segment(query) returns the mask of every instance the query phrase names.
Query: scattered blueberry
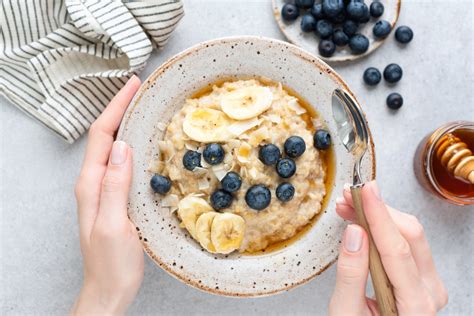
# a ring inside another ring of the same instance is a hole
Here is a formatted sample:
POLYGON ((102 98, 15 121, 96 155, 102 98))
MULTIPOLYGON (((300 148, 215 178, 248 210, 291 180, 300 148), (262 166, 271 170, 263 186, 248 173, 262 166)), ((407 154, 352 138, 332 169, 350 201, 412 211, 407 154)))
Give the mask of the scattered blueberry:
POLYGON ((319 36, 324 39, 330 37, 333 33, 333 27, 331 23, 329 21, 325 20, 319 20, 316 25, 316 31, 319 36))
POLYGON ((184 166, 187 170, 192 171, 197 167, 201 167, 201 155, 200 153, 196 151, 188 150, 183 157, 183 161, 182 161, 184 166))
POLYGON ((307 13, 303 15, 300 26, 302 31, 307 32, 314 31, 316 26, 316 19, 309 13, 307 13))
POLYGON ((284 178, 288 178, 294 175, 296 171, 296 166, 295 161, 289 158, 283 158, 278 161, 276 167, 277 172, 280 177, 284 178))
POLYGON ((344 33, 350 37, 354 35, 357 32, 359 25, 358 23, 351 20, 346 20, 343 24, 343 29, 344 33))
POLYGON ((398 93, 392 93, 390 94, 389 94, 386 101, 387 105, 390 109, 395 110, 399 109, 403 104, 403 100, 402 96, 398 93))
POLYGON ((281 14, 283 19, 287 21, 294 21, 299 15, 299 10, 295 5, 288 3, 282 7, 282 9, 281 14))
POLYGON ((303 9, 307 9, 312 7, 315 1, 316 0, 296 0, 295 3, 295 5, 299 8, 303 9))
POLYGON ((335 31, 333 37, 333 41, 335 45, 340 46, 344 46, 348 44, 349 40, 348 34, 347 36, 342 30, 338 29, 336 30, 335 31))
POLYGON ((373 28, 373 33, 376 38, 383 38, 387 36, 391 31, 391 26, 389 22, 385 20, 380 20, 376 22, 373 28))
POLYGON ((315 3, 311 9, 311 13, 317 20, 324 19, 324 14, 322 10, 322 4, 320 3, 315 3))
POLYGON ((356 54, 361 54, 367 51, 369 46, 369 41, 366 36, 365 36, 361 34, 356 34, 350 38, 349 43, 349 48, 350 46, 352 52, 356 54))
POLYGON ((367 6, 364 4, 365 3, 352 1, 347 5, 346 10, 347 14, 348 18, 349 18, 355 21, 359 21, 364 15, 365 9, 363 8, 367 6))
POLYGON ((397 28, 395 34, 395 38, 398 42, 406 44, 406 43, 410 42, 413 38, 413 32, 410 27, 406 26, 401 26, 397 28))
POLYGON ((305 151, 306 150, 306 146, 304 141, 302 137, 296 136, 291 136, 286 140, 284 144, 284 148, 285 152, 289 157, 294 158, 300 157, 305 151))
POLYGON ((384 5, 380 2, 375 2, 375 1, 371 3, 370 8, 370 15, 373 17, 377 18, 383 15, 384 11, 384 5))
POLYGON ((325 150, 329 148, 331 144, 331 137, 328 131, 322 129, 318 129, 314 135, 314 147, 320 150, 325 150))
POLYGON ((325 15, 330 18, 335 17, 344 11, 344 5, 343 0, 322 0, 322 9, 325 15))
POLYGON ((372 67, 368 67, 364 72, 363 77, 364 82, 368 85, 373 86, 378 84, 381 80, 381 75, 380 71, 376 68, 372 67))
POLYGON ((265 186, 263 185, 255 185, 251 187, 250 187, 246 193, 245 198, 245 200, 248 206, 253 209, 257 210, 261 210, 269 206, 269 205, 271 201, 271 193, 269 189, 265 186))
POLYGON ((168 177, 157 174, 156 174, 150 179, 150 184, 154 192, 161 194, 165 194, 170 191, 171 187, 171 182, 169 178, 168 177))
POLYGON ((268 144, 261 147, 260 146, 259 155, 259 159, 266 165, 272 165, 276 164, 279 159, 281 154, 280 149, 276 146, 272 144, 268 144))
POLYGON ((239 190, 242 184, 242 180, 240 176, 240 175, 235 172, 228 172, 221 181, 222 189, 226 191, 231 193, 236 191, 239 190))
POLYGON ((318 49, 321 56, 327 57, 331 57, 334 53, 336 49, 336 47, 333 41, 324 39, 320 41, 318 45, 318 49))
POLYGON ((224 158, 225 154, 224 150, 220 144, 215 143, 211 143, 206 146, 203 152, 203 157, 206 162, 211 165, 216 165, 222 162, 224 158))
POLYGON ((211 206, 216 210, 220 210, 226 208, 227 208, 231 205, 233 198, 233 196, 228 192, 220 189, 212 193, 210 198, 211 206))
POLYGON ((294 196, 295 190, 294 186, 290 183, 286 182, 279 184, 276 189, 276 195, 279 200, 283 202, 287 202, 291 200, 294 196))
POLYGON ((395 83, 399 81, 402 77, 403 73, 402 68, 398 65, 393 63, 388 65, 385 67, 383 74, 385 80, 390 83, 395 83))

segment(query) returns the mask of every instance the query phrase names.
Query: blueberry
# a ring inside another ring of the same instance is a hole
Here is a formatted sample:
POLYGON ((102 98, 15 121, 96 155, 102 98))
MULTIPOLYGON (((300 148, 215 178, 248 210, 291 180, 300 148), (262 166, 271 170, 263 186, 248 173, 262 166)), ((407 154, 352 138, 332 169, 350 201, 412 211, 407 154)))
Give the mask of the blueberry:
POLYGON ((352 52, 356 54, 361 54, 367 51, 369 46, 369 41, 366 36, 365 36, 361 34, 356 34, 350 38, 349 43, 349 48, 350 46, 352 52))
POLYGON ((150 179, 150 184, 154 192, 161 194, 165 194, 170 191, 171 187, 171 182, 169 178, 168 177, 157 174, 156 174, 150 179))
POLYGON ((385 80, 390 83, 395 83, 399 81, 402 77, 403 73, 402 68, 398 65, 393 63, 388 65, 387 65, 384 70, 383 75, 385 80))
POLYGON ((196 151, 188 150, 183 157, 182 161, 184 166, 187 170, 193 171, 196 167, 201 167, 201 155, 200 153, 196 151))
POLYGON ((295 5, 288 3, 282 7, 282 9, 281 14, 283 19, 287 21, 294 21, 299 15, 299 10, 295 5))
POLYGON ((331 23, 329 21, 325 20, 319 20, 316 25, 316 31, 319 36, 324 39, 327 38, 329 38, 333 33, 333 27, 331 23))
POLYGON ((276 167, 277 172, 280 177, 284 178, 288 178, 294 175, 296 171, 296 165, 294 161, 290 158, 283 158, 278 161, 276 167))
POLYGON ((347 17, 355 21, 359 21, 364 15, 365 11, 367 7, 364 3, 360 2, 355 2, 353 1, 348 4, 346 8, 347 17))
POLYGON ((325 150, 329 148, 331 144, 331 137, 328 131, 322 129, 318 129, 314 135, 314 147, 320 150, 325 150))
POLYGON ((395 34, 395 38, 398 42, 406 44, 406 43, 410 42, 413 38, 413 32, 410 27, 406 26, 401 26, 397 28, 395 34))
POLYGON ((287 202, 291 200, 294 196, 295 190, 294 186, 290 183, 286 182, 279 184, 276 189, 276 195, 279 200, 283 202, 287 202))
POLYGON ((211 165, 216 165, 222 162, 224 158, 225 154, 224 150, 220 144, 215 143, 211 143, 206 146, 203 152, 203 157, 206 162, 211 165))
POLYGON ((368 85, 373 86, 378 84, 381 80, 381 75, 380 71, 376 68, 372 67, 368 67, 364 72, 363 77, 364 82, 368 85))
POLYGON ((233 200, 233 196, 228 192, 220 189, 212 193, 210 198, 211 206, 216 210, 220 210, 226 208, 228 208, 231 204, 233 200))
POLYGON ((346 14, 344 10, 343 12, 342 12, 338 15, 334 17, 332 17, 330 18, 331 22, 335 23, 336 24, 342 24, 346 19, 346 14))
POLYGON ((296 0, 295 3, 297 7, 303 9, 307 9, 312 7, 315 1, 316 0, 296 0))
POLYGON ((395 110, 399 109, 403 104, 403 99, 401 95, 397 93, 392 93, 390 94, 389 94, 386 101, 387 105, 390 109, 395 110))
POLYGON ((391 26, 389 22, 385 20, 380 20, 376 22, 373 28, 373 35, 377 38, 383 38, 387 36, 391 31, 391 26))
POLYGON ((370 8, 370 14, 371 16, 376 18, 382 16, 384 11, 384 5, 380 2, 375 2, 375 1, 371 3, 370 8))
POLYGON ((346 20, 343 25, 343 29, 344 33, 350 37, 354 35, 357 32, 359 25, 358 23, 351 20, 346 20))
POLYGON ((319 42, 318 49, 321 56, 327 57, 331 57, 334 53, 336 49, 336 47, 333 41, 324 39, 319 42))
POLYGON ((251 187, 250 187, 246 193, 245 198, 245 200, 248 206, 253 209, 257 210, 261 210, 269 206, 269 205, 271 201, 271 193, 269 189, 265 186, 263 185, 255 185, 251 187))
POLYGON ((347 36, 342 30, 338 29, 336 30, 335 31, 333 37, 333 42, 338 46, 344 46, 348 44, 349 40, 348 34, 347 36))
POLYGON ((221 181, 222 188, 226 191, 231 193, 236 191, 239 190, 242 184, 242 180, 240 176, 240 175, 235 172, 228 172, 221 181))
POLYGON ((322 10, 322 4, 320 3, 315 3, 311 9, 311 13, 317 20, 324 19, 325 16, 322 10))
POLYGON ((279 159, 281 154, 280 149, 276 146, 272 144, 268 144, 263 146, 262 146, 259 151, 259 159, 266 165, 274 165, 279 159))
POLYGON ((302 17, 300 26, 302 31, 304 32, 308 32, 316 30, 315 29, 316 23, 316 19, 309 13, 307 13, 302 17))
POLYGON ((344 5, 343 0, 323 0, 322 3, 322 9, 325 15, 330 18, 335 17, 344 11, 344 5))
POLYGON ((284 148, 285 152, 289 157, 294 158, 300 157, 305 151, 306 150, 306 146, 304 141, 302 137, 296 136, 291 136, 286 140, 284 144, 284 148))

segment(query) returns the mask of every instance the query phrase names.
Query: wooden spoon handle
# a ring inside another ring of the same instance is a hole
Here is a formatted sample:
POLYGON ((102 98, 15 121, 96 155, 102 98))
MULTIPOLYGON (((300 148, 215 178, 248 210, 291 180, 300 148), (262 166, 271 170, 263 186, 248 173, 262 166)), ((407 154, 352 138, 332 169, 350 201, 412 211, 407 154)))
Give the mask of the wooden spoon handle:
POLYGON ((361 192, 362 186, 358 187, 351 187, 352 198, 358 224, 366 230, 369 240, 369 267, 377 302, 379 307, 379 310, 382 316, 393 315, 398 315, 392 286, 387 276, 381 261, 379 253, 375 245, 364 212, 361 192))

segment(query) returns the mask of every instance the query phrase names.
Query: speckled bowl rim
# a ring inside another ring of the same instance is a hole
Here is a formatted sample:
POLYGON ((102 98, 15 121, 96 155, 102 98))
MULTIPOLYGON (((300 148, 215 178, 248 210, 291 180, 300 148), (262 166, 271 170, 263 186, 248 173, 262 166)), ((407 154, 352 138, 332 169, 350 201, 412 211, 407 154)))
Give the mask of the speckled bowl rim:
MULTIPOLYGON (((373 43, 365 53, 346 56, 341 56, 337 57, 335 54, 333 57, 325 57, 318 54, 317 57, 327 62, 332 63, 353 61, 367 56, 373 52, 378 48, 386 41, 388 37, 384 38, 373 43)), ((287 25, 282 21, 280 12, 281 8, 276 5, 276 0, 272 0, 272 5, 273 15, 277 23, 280 30, 289 42, 299 47, 299 41, 292 36, 286 31, 287 25)), ((400 12, 401 6, 401 0, 397 0, 396 13, 394 19, 390 23, 393 30, 398 20, 400 12)))
MULTIPOLYGON (((172 65, 185 57, 209 46, 222 43, 231 42, 238 40, 261 41, 286 45, 292 53, 314 64, 320 71, 324 72, 343 86, 359 105, 356 97, 349 88, 346 82, 328 65, 318 57, 297 46, 284 41, 264 37, 254 36, 233 36, 214 39, 199 43, 173 56, 151 73, 144 81, 129 105, 124 115, 116 137, 118 140, 123 139, 123 135, 134 112, 144 94, 154 82, 158 76, 168 69, 172 65)), ((264 297, 287 291, 302 285, 308 282, 328 269, 337 259, 338 255, 336 254, 333 260, 319 270, 309 276, 309 277, 272 291, 267 291, 260 293, 235 293, 219 290, 205 286, 193 280, 186 278, 172 270, 165 262, 151 250, 144 240, 140 240, 146 253, 153 261, 170 275, 182 282, 204 292, 222 296, 247 298, 256 297, 264 297)), ((373 138, 369 127, 369 143, 370 149, 366 154, 372 154, 371 178, 375 180, 376 174, 376 163, 375 146, 373 142, 373 138)), ((363 114, 365 119, 365 112, 363 114)), ((138 224, 132 223, 136 226, 138 224)))

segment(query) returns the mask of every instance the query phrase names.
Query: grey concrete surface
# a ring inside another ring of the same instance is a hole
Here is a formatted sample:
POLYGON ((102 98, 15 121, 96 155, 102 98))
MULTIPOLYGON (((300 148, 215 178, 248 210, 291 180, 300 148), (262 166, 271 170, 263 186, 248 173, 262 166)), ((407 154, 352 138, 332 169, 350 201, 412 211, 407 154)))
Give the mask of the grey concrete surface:
MULTIPOLYGON (((436 265, 449 291, 450 303, 441 313, 447 315, 474 315, 473 241, 474 208, 447 205, 424 192, 415 179, 412 170, 413 153, 422 137, 445 122, 461 119, 474 120, 473 1, 404 0, 399 23, 410 25, 415 33, 414 41, 405 47, 398 46, 391 35, 383 46, 369 57, 350 64, 335 67, 356 93, 364 107, 375 138, 378 167, 378 181, 385 199, 392 205, 417 216, 423 224, 431 244, 436 265), (370 65, 381 69, 390 62, 398 62, 404 69, 404 78, 392 88, 382 82, 377 88, 369 89, 362 83, 362 71, 370 65), (405 104, 397 113, 388 112, 384 100, 390 91, 398 91, 404 96, 405 104)), ((73 184, 79 171, 86 141, 84 137, 73 145, 68 145, 18 110, 4 99, 0 99, 1 151, 1 261, 1 315, 58 315, 67 313, 81 287, 82 269, 73 192, 73 184)), ((133 315, 190 315, 194 314, 261 315, 325 315, 335 280, 335 267, 303 286, 277 296, 255 299, 235 299, 213 296, 191 288, 175 280, 147 259, 144 283, 129 313, 133 315)), ((270 1, 187 0, 185 17, 166 48, 154 54, 140 78, 144 78, 169 57, 194 44, 209 39, 231 35, 259 35, 283 39, 270 10, 270 1)))

